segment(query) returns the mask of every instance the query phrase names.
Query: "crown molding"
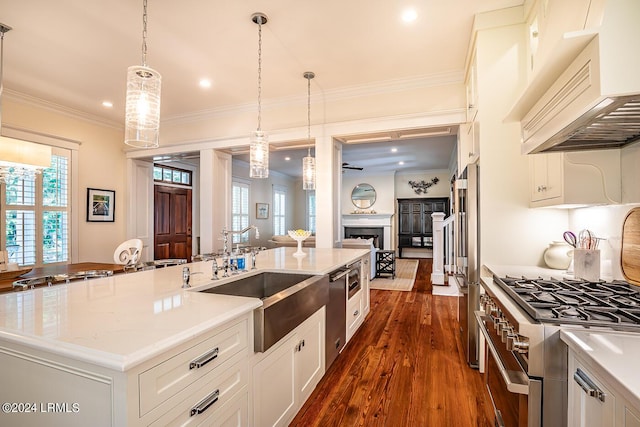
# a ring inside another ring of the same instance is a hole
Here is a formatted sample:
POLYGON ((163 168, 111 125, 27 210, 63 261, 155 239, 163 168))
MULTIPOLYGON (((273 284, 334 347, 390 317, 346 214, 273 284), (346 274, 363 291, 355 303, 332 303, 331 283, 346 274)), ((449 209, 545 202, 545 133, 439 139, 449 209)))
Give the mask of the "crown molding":
MULTIPOLYGON (((331 102, 368 96, 409 91, 422 88, 464 83, 464 71, 453 71, 430 75, 390 80, 327 90, 320 88, 320 92, 312 93, 311 98, 312 103, 331 102)), ((177 125, 207 120, 212 118, 244 113, 255 112, 257 108, 256 103, 247 103, 231 106, 227 106, 167 117, 161 121, 168 125, 177 125)), ((307 95, 297 95, 283 98, 263 100, 261 106, 263 110, 276 109, 286 106, 293 106, 306 105, 307 95)))
POLYGON ((62 115, 94 124, 120 130, 124 129, 124 124, 103 118, 103 117, 91 114, 33 96, 5 88, 3 94, 6 97, 21 104, 34 107, 62 115))

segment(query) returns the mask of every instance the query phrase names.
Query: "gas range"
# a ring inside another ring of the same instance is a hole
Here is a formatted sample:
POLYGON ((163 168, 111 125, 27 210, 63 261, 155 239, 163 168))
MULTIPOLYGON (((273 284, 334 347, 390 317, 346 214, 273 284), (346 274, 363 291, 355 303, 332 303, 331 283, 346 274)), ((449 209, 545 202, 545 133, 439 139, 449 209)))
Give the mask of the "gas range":
POLYGON ((626 281, 592 282, 572 279, 508 277, 494 277, 494 281, 523 309, 536 321, 545 323, 611 327, 616 329, 640 331, 640 290, 626 281))
MULTIPOLYGON (((549 275, 549 270, 537 272, 533 268, 503 267, 486 267, 481 279, 483 293, 480 297, 480 309, 476 314, 479 327, 485 339, 485 367, 487 386, 495 402, 510 402, 518 399, 527 401, 526 422, 511 421, 504 425, 533 426, 564 425, 566 421, 567 405, 567 348, 560 338, 560 328, 590 328, 604 331, 622 330, 640 332, 640 287, 624 281, 590 282, 549 275)), ((516 405, 507 410, 507 404, 496 405, 496 414, 519 413, 516 405)))

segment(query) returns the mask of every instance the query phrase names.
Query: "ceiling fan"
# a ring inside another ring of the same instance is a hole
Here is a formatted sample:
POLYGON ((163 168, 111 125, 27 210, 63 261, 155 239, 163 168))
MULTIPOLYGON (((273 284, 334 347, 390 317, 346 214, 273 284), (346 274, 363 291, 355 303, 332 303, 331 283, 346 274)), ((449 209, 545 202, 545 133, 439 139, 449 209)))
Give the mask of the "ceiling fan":
POLYGON ((342 164, 342 168, 344 169, 359 170, 359 171, 363 170, 363 167, 361 167, 348 164, 350 163, 344 162, 342 164))

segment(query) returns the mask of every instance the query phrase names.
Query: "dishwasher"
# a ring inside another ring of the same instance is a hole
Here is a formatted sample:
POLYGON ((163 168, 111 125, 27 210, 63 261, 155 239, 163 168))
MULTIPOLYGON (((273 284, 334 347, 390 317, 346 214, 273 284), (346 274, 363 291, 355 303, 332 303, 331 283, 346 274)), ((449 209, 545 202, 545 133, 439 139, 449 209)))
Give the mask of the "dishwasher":
POLYGON ((344 346, 346 341, 346 310, 347 288, 347 279, 351 270, 352 269, 344 267, 329 274, 329 301, 326 308, 325 358, 325 369, 329 368, 344 346))

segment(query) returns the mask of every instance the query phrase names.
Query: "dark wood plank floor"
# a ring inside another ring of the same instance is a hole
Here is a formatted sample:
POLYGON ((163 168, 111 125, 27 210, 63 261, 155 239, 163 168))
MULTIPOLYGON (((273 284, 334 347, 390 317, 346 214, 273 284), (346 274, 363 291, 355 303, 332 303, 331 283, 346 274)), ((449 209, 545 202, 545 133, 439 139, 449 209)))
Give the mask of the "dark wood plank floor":
POLYGON ((432 264, 430 259, 420 261, 414 289, 410 292, 371 290, 371 312, 363 325, 326 373, 316 389, 290 425, 300 426, 490 426, 491 404, 478 371, 469 368, 463 358, 457 320, 457 298, 432 295, 430 277, 432 264))

